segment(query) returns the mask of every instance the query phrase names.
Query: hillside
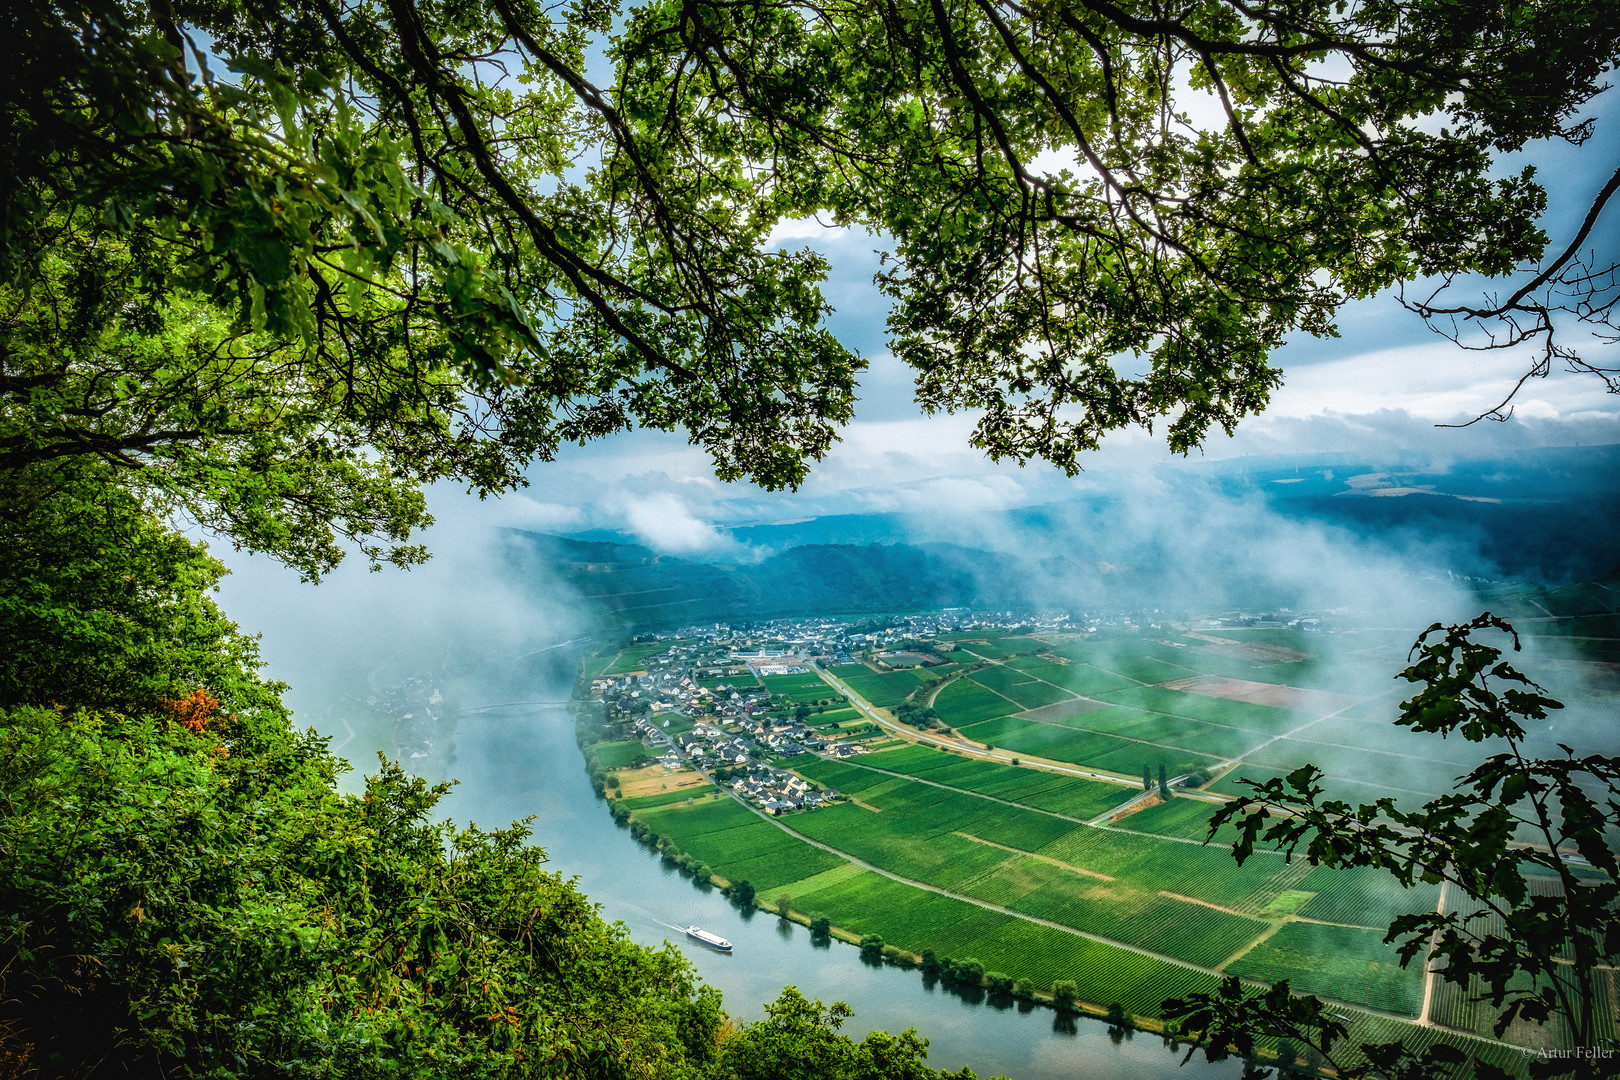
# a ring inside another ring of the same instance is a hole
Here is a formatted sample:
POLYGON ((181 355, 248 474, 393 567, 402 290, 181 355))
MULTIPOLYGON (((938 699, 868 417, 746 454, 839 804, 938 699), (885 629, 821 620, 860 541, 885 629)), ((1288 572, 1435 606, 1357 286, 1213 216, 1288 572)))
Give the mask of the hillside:
POLYGON ((629 630, 667 628, 685 624, 789 616, 923 610, 957 607, 1018 607, 1040 602, 1025 585, 1014 558, 945 545, 919 546, 892 544, 798 546, 751 564, 710 563, 664 555, 636 545, 511 532, 509 553, 517 579, 537 588, 553 576, 563 579, 605 628, 629 630))

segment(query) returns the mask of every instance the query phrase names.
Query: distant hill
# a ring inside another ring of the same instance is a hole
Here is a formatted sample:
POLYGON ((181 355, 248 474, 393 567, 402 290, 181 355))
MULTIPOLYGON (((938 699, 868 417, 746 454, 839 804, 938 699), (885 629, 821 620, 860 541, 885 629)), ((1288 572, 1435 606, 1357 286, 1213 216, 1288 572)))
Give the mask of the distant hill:
POLYGON ((665 628, 691 623, 823 614, 830 615, 928 610, 948 607, 1005 608, 1036 605, 1013 558, 947 545, 802 545, 749 565, 709 563, 660 554, 639 545, 583 540, 512 530, 507 534, 514 575, 537 586, 560 576, 576 593, 604 627, 629 630, 665 628))
MULTIPOLYGON (((909 544, 933 551, 927 540, 973 536, 973 544, 1048 563, 1070 557, 1090 566, 1103 562, 1137 569, 1148 602, 1155 575, 1177 569, 1185 535, 1179 523, 1211 505, 1255 505, 1281 522, 1316 522, 1392 548, 1424 549, 1445 561, 1432 567, 1470 576, 1514 579, 1549 587, 1603 578, 1620 564, 1612 539, 1620 534, 1620 446, 1530 448, 1505 457, 1453 458, 1415 452, 1375 458, 1351 453, 1306 454, 1215 461, 1159 471, 1150 514, 1144 515, 1144 497, 1120 480, 1114 488, 1092 489, 1070 501, 986 512, 878 513, 831 515, 785 522, 731 524, 722 528, 739 544, 777 552, 799 546, 909 544)), ((595 530, 575 539, 624 543, 632 536, 595 530)), ((1217 542, 1242 543, 1242 530, 1217 542)), ((1264 527, 1250 515, 1238 516, 1253 528, 1264 527)))

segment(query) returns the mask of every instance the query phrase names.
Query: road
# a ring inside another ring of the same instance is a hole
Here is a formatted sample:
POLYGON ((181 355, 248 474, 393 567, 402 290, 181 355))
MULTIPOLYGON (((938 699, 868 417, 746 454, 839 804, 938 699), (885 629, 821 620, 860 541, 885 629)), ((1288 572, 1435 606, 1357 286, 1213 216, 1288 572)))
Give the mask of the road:
MULTIPOLYGON (((1015 759, 1023 767, 1036 769, 1104 782, 1127 788, 1139 788, 1139 781, 1113 774, 1063 766, 995 752, 965 739, 940 737, 900 725, 877 712, 841 680, 827 671, 817 661, 810 661, 808 666, 867 718, 889 731, 911 741, 952 750, 974 757, 1011 764, 1015 759)), ((1198 793, 1185 793, 1189 797, 1211 802, 1225 802, 1224 798, 1198 793)), ((1174 782, 1186 779, 1178 776, 1174 782)))

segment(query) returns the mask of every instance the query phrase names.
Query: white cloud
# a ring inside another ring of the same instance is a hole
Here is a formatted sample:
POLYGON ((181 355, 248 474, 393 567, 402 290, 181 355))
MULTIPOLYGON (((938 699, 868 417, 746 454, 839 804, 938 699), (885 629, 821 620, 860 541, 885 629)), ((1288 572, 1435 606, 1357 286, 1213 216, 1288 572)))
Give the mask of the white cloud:
MULTIPOLYGON (((1523 351, 1468 352, 1444 340, 1373 350, 1313 364, 1289 365, 1283 356, 1284 386, 1274 395, 1266 415, 1299 417, 1328 412, 1343 414, 1372 414, 1391 409, 1440 422, 1462 422, 1492 410, 1529 368, 1532 359, 1523 351)), ((1518 409, 1529 407, 1531 418, 1549 418, 1574 412, 1605 409, 1606 390, 1599 379, 1560 373, 1532 384, 1536 397, 1522 396, 1518 409)))
POLYGON ((539 501, 521 493, 511 493, 499 499, 500 523, 511 527, 549 532, 564 532, 579 528, 584 522, 584 513, 580 507, 547 501, 539 501))
POLYGON ((824 222, 815 217, 800 219, 785 219, 777 222, 767 237, 764 247, 798 246, 793 242, 809 240, 825 243, 829 241, 835 242, 851 231, 846 227, 824 222))
POLYGON ((710 552, 733 544, 730 538, 709 524, 698 519, 682 501, 667 493, 658 493, 624 504, 622 510, 627 529, 644 543, 657 550, 675 553, 710 552))

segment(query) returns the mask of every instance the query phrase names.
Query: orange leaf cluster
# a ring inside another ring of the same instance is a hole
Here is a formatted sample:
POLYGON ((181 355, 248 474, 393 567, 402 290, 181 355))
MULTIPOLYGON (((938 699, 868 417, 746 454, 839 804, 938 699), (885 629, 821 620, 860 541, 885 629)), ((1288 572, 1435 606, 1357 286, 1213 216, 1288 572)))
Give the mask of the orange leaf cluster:
POLYGON ((225 718, 219 709, 219 701, 199 687, 190 695, 184 698, 165 701, 162 707, 169 717, 192 731, 201 733, 219 725, 225 718))

